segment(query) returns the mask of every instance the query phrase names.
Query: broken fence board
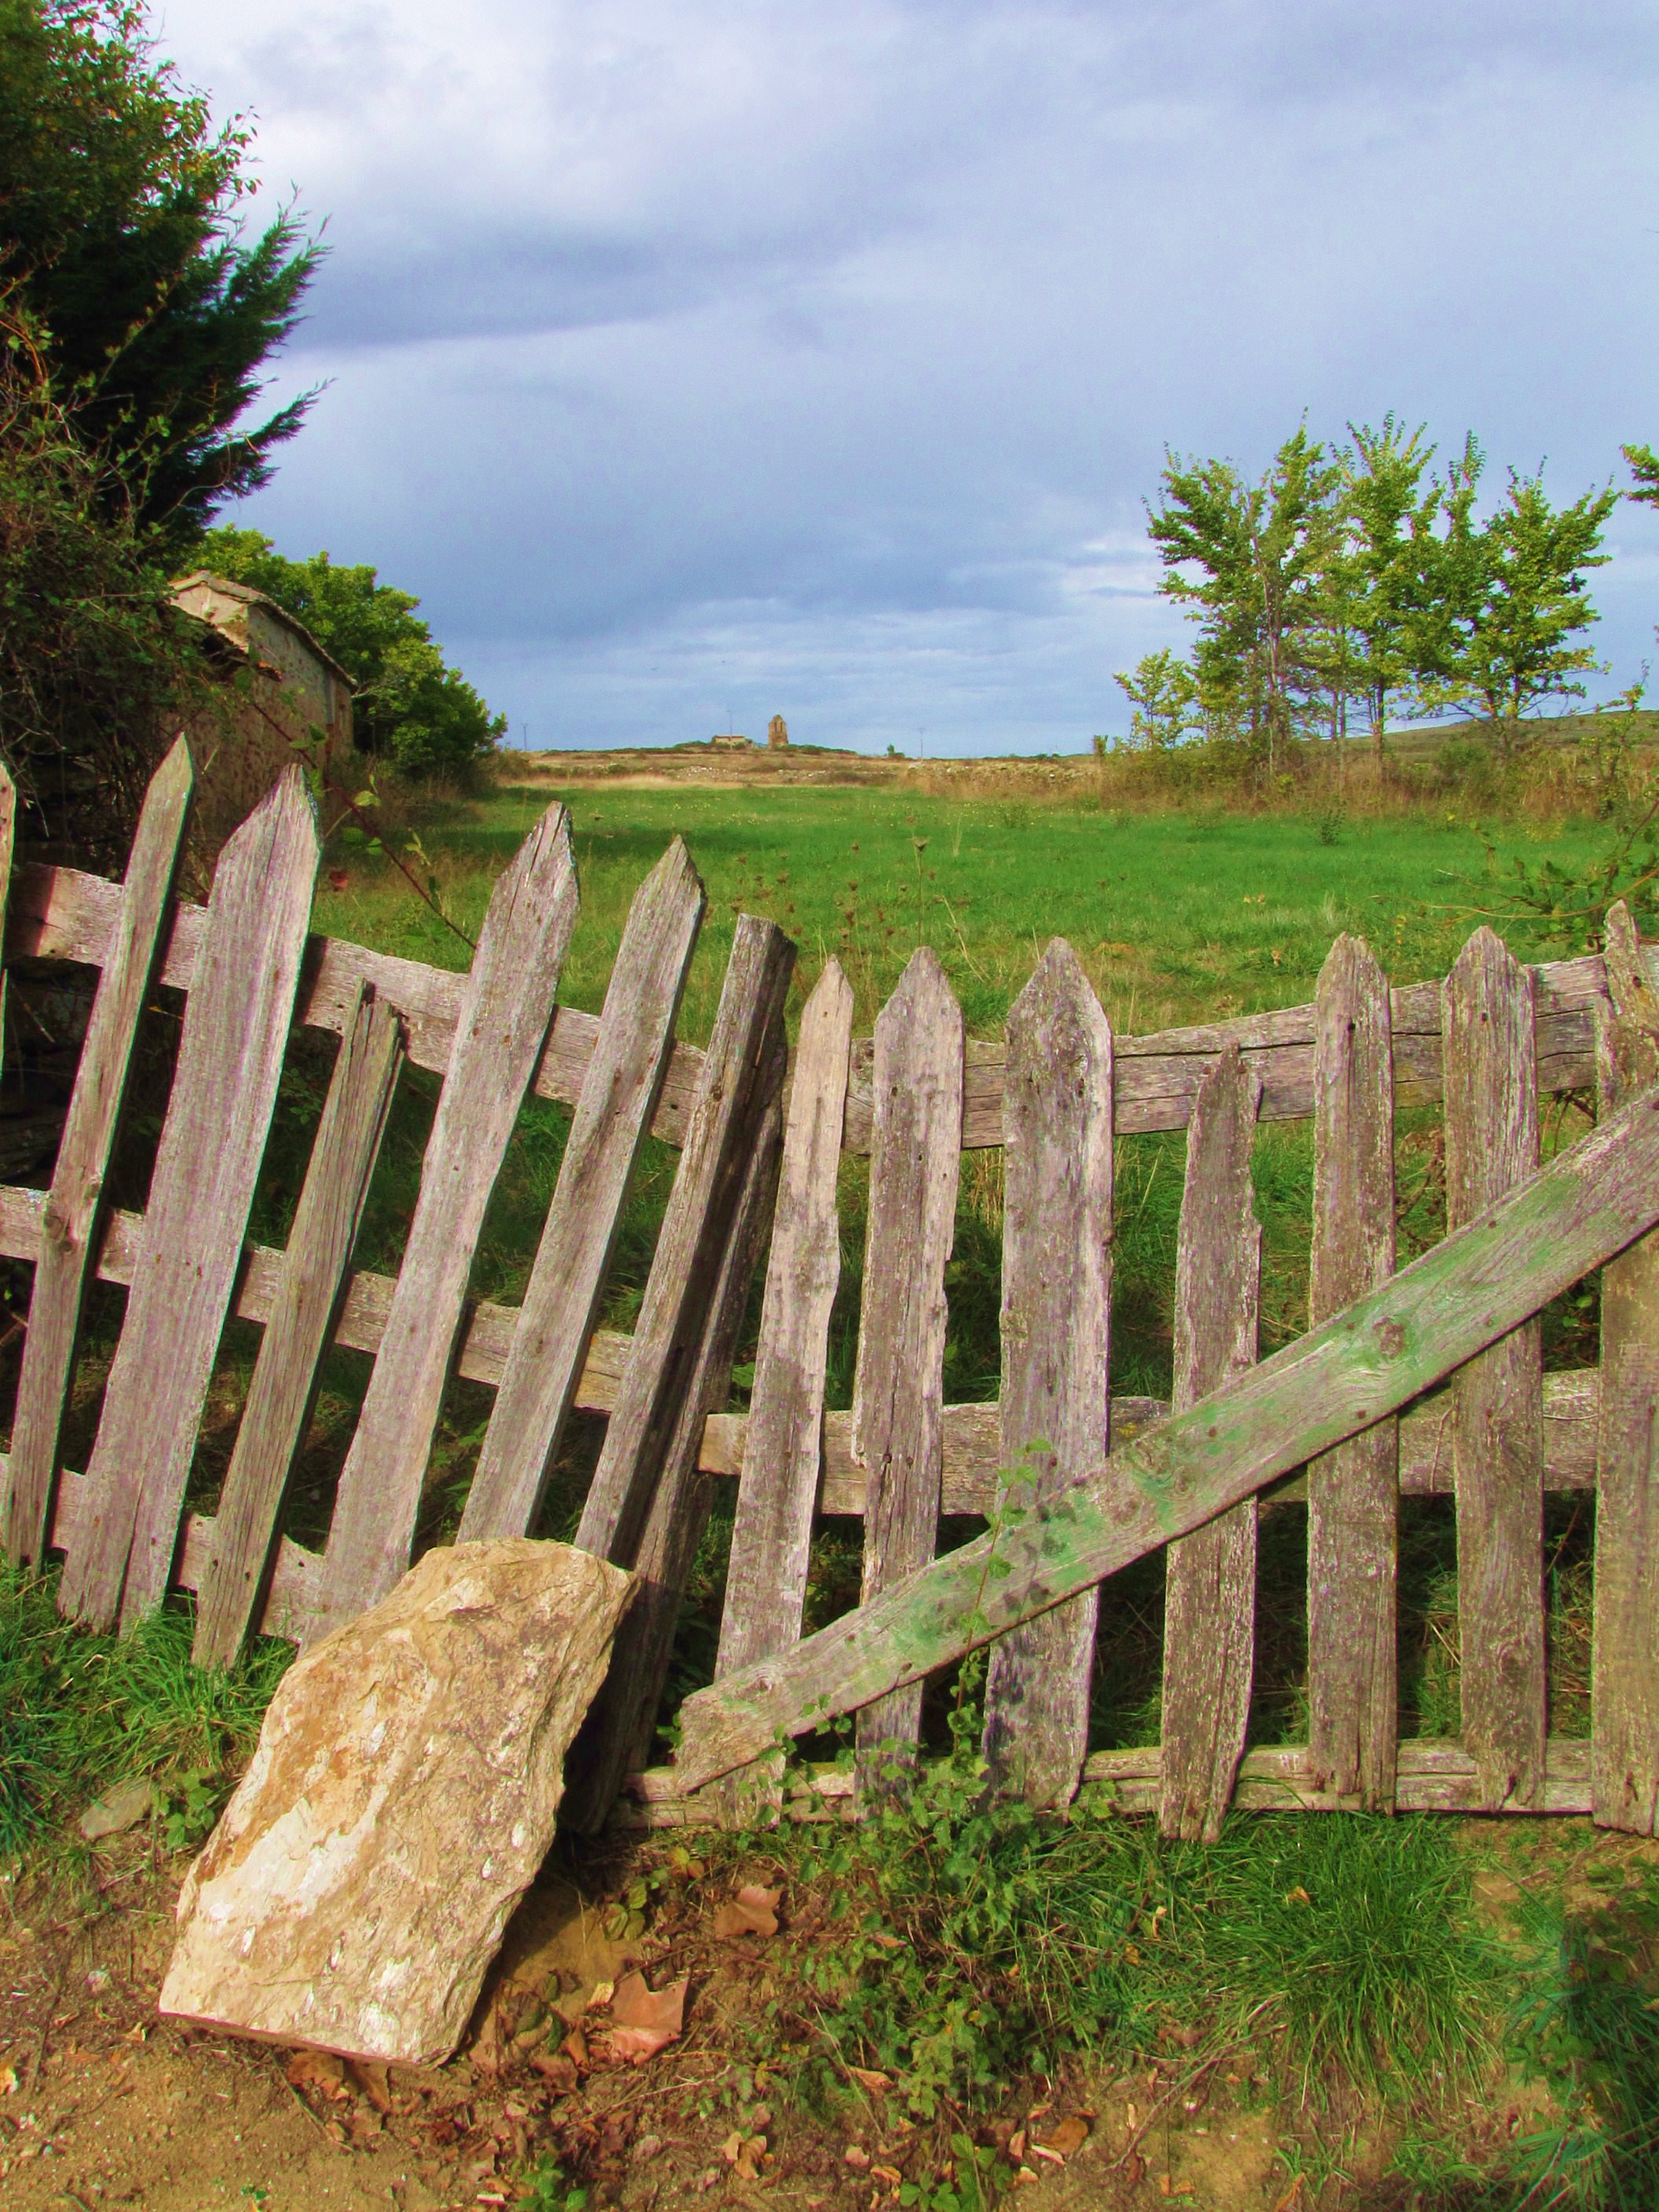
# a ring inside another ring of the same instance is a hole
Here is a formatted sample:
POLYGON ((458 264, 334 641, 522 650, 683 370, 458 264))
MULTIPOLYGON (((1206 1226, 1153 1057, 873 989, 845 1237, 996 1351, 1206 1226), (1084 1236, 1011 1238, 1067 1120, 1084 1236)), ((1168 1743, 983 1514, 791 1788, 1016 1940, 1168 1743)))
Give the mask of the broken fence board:
MULTIPOLYGON (((1462 1735, 1485 1780, 1488 1810, 1529 1808, 1541 1787, 1546 1720, 1545 1620, 1542 1582, 1543 1460, 1540 1325, 1531 1318, 1458 1374, 1453 1382, 1452 1443, 1456 1499, 1462 1735)), ((1534 1170, 1539 1158, 1539 1119, 1534 1054, 1533 980, 1492 931, 1483 927, 1473 934, 1443 987, 1445 1039, 1447 1218, 1453 1230, 1472 1221, 1534 1170)))
MULTIPOLYGON (((1023 1510, 1060 1489, 1108 1451, 1113 1171, 1112 1030, 1072 947, 1055 938, 1008 1015, 1001 1329, 1000 1467, 1013 1475, 1006 1503, 1023 1510)), ((1098 1594, 1091 1590, 1018 1629, 991 1648, 985 1686, 984 1754, 992 1779, 1037 1807, 1065 1806, 1074 1795, 1086 1750, 1098 1594)))
POLYGON ((687 1377, 679 1412, 635 1556, 636 1587, 629 1634, 613 1652, 610 1670, 573 1755, 573 1775, 563 1817, 568 1828, 594 1833, 608 1820, 627 1773, 642 1765, 654 1741, 656 1717, 667 1676, 684 1592, 708 1521, 713 1497, 713 1481, 697 1468, 698 1443, 707 1409, 728 1396, 735 1346, 754 1276, 772 1219, 781 1143, 781 1093, 786 1060, 781 1002, 775 1042, 754 1102, 759 1123, 751 1125, 744 1179, 687 1377))
MULTIPOLYGON (((1602 1276, 1601 1309, 1601 1370, 1599 1415, 1591 1702, 1593 1812, 1598 1825, 1651 1837, 1659 1817, 1659 1233, 1650 1233, 1607 1265, 1602 1276)), ((1659 1078, 1659 1000, 1641 961, 1629 909, 1620 901, 1607 915, 1605 957, 1610 1003, 1602 1028, 1601 1105, 1612 1113, 1659 1078)))
POLYGON ((703 889, 684 842, 677 837, 635 896, 608 987, 596 1047, 584 1076, 551 1203, 461 1520, 460 1540, 529 1534, 583 1368, 630 1181, 672 1047, 674 1026, 705 903, 703 889))
POLYGON ((746 1172, 763 1087, 772 1080, 773 1040, 793 973, 795 947, 774 924, 744 915, 738 920, 691 1122, 659 1236, 627 1366, 589 1488, 575 1540, 580 1547, 622 1565, 631 1565, 672 1437, 746 1172))
MULTIPOLYGON (((828 961, 802 1012, 782 1146, 781 1173, 729 1556, 716 1675, 724 1675, 793 1644, 800 1636, 819 1475, 830 1322, 840 1275, 840 1228, 836 1199, 854 994, 837 962, 828 961)), ((732 1781, 726 1810, 734 1820, 752 1814, 777 1795, 770 1762, 732 1781)))
MULTIPOLYGON (((1164 1633, 1161 1830, 1165 1836, 1214 1842, 1220 1832, 1245 1742, 1253 1677, 1258 1509, 1252 1497, 1168 1547, 1164 1633)), ((1200 1089, 1189 1127, 1186 1180, 1179 1225, 1174 1327, 1174 1410, 1180 1413, 1255 1364, 1257 1346, 1261 1232, 1255 1213, 1250 1164, 1261 1087, 1235 1046, 1228 1046, 1200 1089)))
POLYGON ((1096 1583, 1151 1549, 1186 1534, 1299 1465, 1399 1408, 1510 1331, 1659 1221, 1659 1092, 1650 1092, 1589 1134, 1488 1212, 1396 1274, 1387 1285, 1272 1356, 1200 1405, 1122 1447, 1049 1507, 997 1541, 1006 1576, 988 1575, 988 1537, 969 1543, 781 1655, 695 1693, 681 1708, 680 1787, 690 1790, 756 1756, 775 1741, 914 1683, 1009 1627, 1096 1583))
POLYGON ((274 1304, 260 1346, 214 1522, 214 1540, 200 1587, 192 1657, 198 1665, 232 1665, 255 1618, 275 1544, 278 1514, 314 1396, 319 1362, 327 1344, 390 1109, 401 1057, 401 1026, 394 1011, 367 993, 340 1048, 282 1264, 274 1304))
POLYGON ((36 1565, 42 1559, 50 1528, 62 1420, 71 1382, 85 1285, 98 1233, 105 1182, 141 1018, 151 984, 193 786, 193 770, 188 745, 178 738, 152 779, 143 805, 90 1013, 40 1224, 41 1229, 14 1418, 5 1510, 0 1516, 0 1545, 15 1565, 36 1565))
MULTIPOLYGON (((1308 1692, 1313 1785, 1380 1812, 1393 1807, 1397 1697, 1398 1424, 1388 1419, 1310 1464, 1308 1471, 1308 1692)), ((1390 1007, 1387 979, 1364 941, 1346 934, 1336 940, 1322 969, 1316 1002, 1315 1156, 1310 1320, 1317 1323, 1387 1281, 1395 1263, 1394 1114, 1390 1073, 1390 1007)))
MULTIPOLYGON (((1199 1082, 1226 1041, 1237 1042, 1264 1085, 1261 1119, 1304 1118, 1312 1114, 1315 1007, 1308 1006, 1115 1041, 1117 1133, 1185 1127, 1199 1082)), ((300 1003, 300 1019, 339 1031, 362 980, 398 1006, 409 1029, 409 1057, 416 1065, 441 1073, 452 1052, 462 977, 337 939, 313 939, 300 1003)), ((33 865, 19 867, 8 921, 5 957, 62 958, 98 965, 105 954, 120 887, 70 868, 33 865)), ((1600 955, 1545 964, 1536 970, 1538 1080, 1549 1092, 1594 1087, 1595 1008, 1605 987, 1600 955)), ((1393 991, 1394 1072, 1399 1105, 1434 1103, 1442 1096, 1438 988, 1431 981, 1393 991)), ((537 1095, 574 1103, 596 1043, 598 1018, 574 1008, 559 1008, 533 1083, 537 1095)), ((965 1062, 963 1143, 970 1148, 1001 1144, 1005 1048, 1000 1041, 969 1041, 965 1062)), ((684 1043, 676 1046, 653 1121, 653 1133, 670 1143, 682 1143, 702 1066, 701 1052, 684 1043)), ((204 910, 180 904, 164 957, 161 981, 182 990, 190 987, 204 910)), ((871 1039, 855 1041, 846 1116, 846 1149, 869 1150, 871 1039)), ((1644 946, 1641 957, 1651 980, 1659 982, 1659 945, 1644 946)))
POLYGON ((313 810, 300 769, 291 768, 225 846, 217 864, 193 991, 185 1010, 173 1083, 153 1170, 147 1222, 88 1474, 89 1510, 82 1516, 59 1587, 61 1610, 92 1627, 131 1626, 161 1603, 170 1583, 183 1498, 216 1352, 232 1294, 286 1049, 319 849, 313 810))
POLYGON ((423 1160, 420 1189, 380 1350, 342 1473, 326 1553, 320 1628, 331 1628, 386 1596, 409 1565, 432 1438, 465 1306, 468 1279, 488 1203, 551 1021, 555 994, 580 903, 567 813, 556 802, 544 814, 494 888, 463 996, 456 1040, 423 1160))
MULTIPOLYGON (((862 1299, 854 1392, 853 1449, 866 1472, 862 1600, 865 1604, 933 1556, 943 1476, 943 1370, 946 1323, 945 1273, 953 1241, 960 1159, 963 1024, 938 955, 924 946, 915 953, 875 1026, 875 1106, 862 1299)), ((858 1716, 855 1765, 861 1799, 891 1790, 913 1766, 920 1736, 921 1692, 919 1684, 874 1701, 858 1716)))

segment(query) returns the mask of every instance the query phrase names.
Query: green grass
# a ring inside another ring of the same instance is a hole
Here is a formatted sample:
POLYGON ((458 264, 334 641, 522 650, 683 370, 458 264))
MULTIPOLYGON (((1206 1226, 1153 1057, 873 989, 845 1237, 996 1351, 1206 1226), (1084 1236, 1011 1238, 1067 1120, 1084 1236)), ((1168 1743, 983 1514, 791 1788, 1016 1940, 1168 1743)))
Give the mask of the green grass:
POLYGON ((163 1805, 176 1796, 179 1812, 210 1826, 210 1812, 252 1749, 266 1704, 293 1655, 288 1646, 261 1638, 229 1673, 203 1671, 189 1661, 194 1617, 177 1604, 154 1616, 128 1638, 90 1634, 62 1620, 56 1609, 56 1574, 36 1579, 0 1565, 0 1867, 9 1867, 64 1842, 67 1825, 95 1797, 128 1778, 152 1778, 163 1805))
POLYGON ((1140 2054, 1185 2070, 1235 2050, 1271 2070, 1279 2090, 1318 2101, 1334 2084, 1395 2102, 1471 2081, 1491 2058, 1513 1981, 1513 1966, 1479 1923, 1472 1898, 1473 1861, 1449 1823, 1419 1817, 1384 1822, 1353 1815, 1235 1816, 1215 1846, 1162 1843, 1152 1823, 1125 1820, 1083 1801, 1064 1823, 981 1800, 980 1771, 967 1752, 927 1771, 910 1797, 854 1827, 805 1827, 713 1845, 750 1869, 761 1854, 806 1908, 788 1955, 778 1960, 779 1995, 752 2032, 758 2044, 779 2046, 797 2099, 819 2109, 836 2104, 854 2066, 886 2073, 917 2120, 995 2102, 1017 2078, 1123 2066, 1140 2054))

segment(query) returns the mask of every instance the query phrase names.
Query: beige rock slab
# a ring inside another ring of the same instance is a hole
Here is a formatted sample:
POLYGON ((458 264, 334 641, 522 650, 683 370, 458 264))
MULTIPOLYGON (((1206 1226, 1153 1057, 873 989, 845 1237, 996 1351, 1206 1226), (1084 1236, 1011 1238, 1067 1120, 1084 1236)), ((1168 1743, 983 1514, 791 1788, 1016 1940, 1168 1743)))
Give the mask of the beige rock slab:
POLYGON ((511 1911, 535 1875, 554 1834, 565 1753, 605 1675, 613 1635, 634 1591, 632 1575, 567 1546, 514 1538, 431 1550, 380 1604, 328 1635, 295 1662, 272 1700, 251 1766, 185 1881, 178 1905, 179 1931, 159 2002, 162 2012, 255 2036, 387 2062, 438 2063, 458 2046, 511 1911))

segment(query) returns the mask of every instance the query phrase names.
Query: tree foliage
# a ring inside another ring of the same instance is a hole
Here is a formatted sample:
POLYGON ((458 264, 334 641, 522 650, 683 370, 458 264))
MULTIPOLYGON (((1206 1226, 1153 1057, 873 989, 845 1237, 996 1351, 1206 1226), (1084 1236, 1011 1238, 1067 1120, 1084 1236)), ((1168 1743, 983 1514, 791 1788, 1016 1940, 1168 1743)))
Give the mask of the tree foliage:
POLYGON ((354 725, 358 745, 418 777, 441 774, 465 778, 492 750, 506 726, 459 672, 447 666, 426 623, 417 617, 418 598, 380 582, 373 566, 335 564, 325 551, 297 562, 276 553, 270 539, 256 531, 223 527, 209 533, 201 548, 202 562, 211 570, 261 590, 302 623, 348 673, 355 686, 354 725))
POLYGON ((204 96, 181 88, 170 64, 155 61, 137 0, 0 0, 0 294, 15 330, 26 333, 79 441, 100 459, 100 501, 106 512, 130 506, 135 523, 179 551, 223 501, 266 481, 275 448, 297 431, 308 402, 295 400, 248 430, 235 426, 258 392, 259 367, 292 329, 319 254, 285 212, 250 242, 238 227, 251 132, 238 120, 215 132, 204 96))
MULTIPOLYGON (((1328 448, 1301 425, 1254 483, 1231 461, 1168 456, 1148 532, 1165 568, 1161 587, 1199 626, 1190 666, 1165 652, 1116 679, 1135 708, 1134 741, 1181 742, 1188 726, 1158 707, 1188 688, 1199 706, 1194 730, 1241 751, 1257 776, 1277 775, 1300 738, 1346 736, 1350 704, 1362 707, 1380 761, 1390 715, 1403 703, 1425 714, 1457 710, 1486 721, 1504 760, 1521 748, 1527 718, 1546 703, 1583 696, 1583 675, 1599 665, 1584 635, 1595 620, 1586 573, 1606 560, 1601 538, 1618 495, 1609 485, 1556 508, 1539 478, 1510 473, 1504 495, 1483 519, 1477 509, 1486 458, 1473 436, 1440 473, 1425 432, 1388 414, 1380 427, 1350 424, 1347 444, 1328 448)), ((1631 496, 1659 502, 1659 456, 1635 446, 1626 449, 1638 483, 1631 496)))
POLYGON ((1195 726, 1198 688, 1189 666, 1176 654, 1166 647, 1143 657, 1133 673, 1120 673, 1115 679, 1133 706, 1130 744, 1136 748, 1158 751, 1180 744, 1195 726))
POLYGON ((37 851, 84 866, 118 869, 157 744, 198 690, 200 668, 181 622, 168 602, 167 571, 52 393, 15 355, 0 363, 0 750, 19 788, 24 838, 37 851))

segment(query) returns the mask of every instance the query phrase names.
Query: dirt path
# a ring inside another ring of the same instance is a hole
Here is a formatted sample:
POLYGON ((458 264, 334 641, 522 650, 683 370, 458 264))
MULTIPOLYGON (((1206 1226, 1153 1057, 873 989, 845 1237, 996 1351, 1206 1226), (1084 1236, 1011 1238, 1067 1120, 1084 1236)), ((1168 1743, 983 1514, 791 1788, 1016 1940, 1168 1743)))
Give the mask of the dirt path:
MULTIPOLYGON (((151 2211, 453 2212, 519 2204, 526 2172, 556 2160, 597 2208, 799 2207, 801 2212, 886 2212, 905 2181, 942 2185, 941 2131, 917 2129, 880 2090, 824 2123, 787 2111, 739 2032, 774 1993, 764 1945, 716 1938, 714 1900, 693 1891, 659 1905, 650 1933, 608 1941, 598 1907, 556 1877, 533 1889, 513 1923, 467 2049, 441 2069, 376 2069, 264 2047, 158 2021, 155 2009, 182 1863, 131 1838, 100 1863, 100 1895, 58 1912, 0 1891, 0 2195, 8 2212, 82 2212, 125 2204, 151 2211), (609 1987, 638 1966, 655 1989, 685 1974, 690 1985, 684 2037, 642 2065, 607 2060, 603 2030, 609 1987)), ((1022 2212, 1116 2212, 1176 2202, 1195 2212, 1310 2212, 1312 2195, 1291 2195, 1279 2129, 1260 2083, 1222 2061, 1197 2070, 1177 2039, 1167 2054, 1115 2080, 1059 2085, 981 2130, 981 2141, 1022 2212)), ((534 2212, 564 2212, 564 2189, 550 2185, 534 2212)), ((1361 2193, 1344 2204, 1394 2205, 1394 2197, 1361 2193)))

